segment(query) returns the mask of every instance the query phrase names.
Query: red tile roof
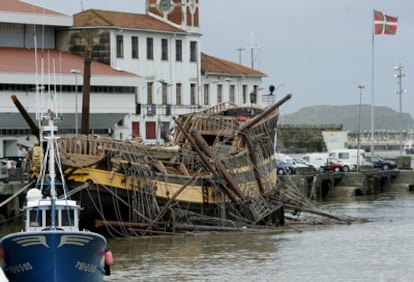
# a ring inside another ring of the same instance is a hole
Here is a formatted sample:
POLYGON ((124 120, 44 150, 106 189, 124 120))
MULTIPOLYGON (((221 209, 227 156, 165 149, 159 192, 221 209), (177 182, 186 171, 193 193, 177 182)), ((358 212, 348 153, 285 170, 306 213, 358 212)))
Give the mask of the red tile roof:
MULTIPOLYGON (((35 58, 35 53, 34 49, 14 48, 6 48, 0 47, 0 72, 13 73, 36 73, 35 58)), ((56 73, 66 74, 70 74, 72 69, 83 69, 84 61, 83 57, 60 51, 55 49, 51 50, 48 49, 43 52, 45 71, 47 73, 49 69, 48 63, 46 62, 54 60, 55 64, 56 73)), ((91 65, 91 71, 93 75, 127 76, 137 76, 128 72, 121 72, 113 69, 108 65, 95 61, 93 61, 91 65)), ((41 50, 38 50, 38 55, 39 67, 42 54, 41 50)), ((50 69, 53 69, 52 65, 50 69)))
POLYGON ((102 26, 109 26, 127 28, 141 29, 148 30, 154 30, 172 32, 185 32, 184 30, 177 28, 173 26, 148 15, 137 14, 120 12, 98 10, 92 9, 94 10, 88 10, 74 15, 74 27, 102 26))
POLYGON ((201 71, 203 74, 210 73, 216 73, 234 75, 244 75, 253 76, 266 77, 267 75, 262 72, 258 71, 236 63, 201 53, 201 71))
POLYGON ((64 15, 64 14, 51 10, 26 2, 18 0, 0 0, 0 11, 20 12, 21 13, 38 13, 54 15, 64 15))

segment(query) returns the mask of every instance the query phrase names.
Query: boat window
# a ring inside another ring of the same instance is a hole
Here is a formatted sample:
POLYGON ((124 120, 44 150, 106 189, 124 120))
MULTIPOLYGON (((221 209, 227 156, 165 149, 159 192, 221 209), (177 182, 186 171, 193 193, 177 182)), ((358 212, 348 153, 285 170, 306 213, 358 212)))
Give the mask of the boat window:
POLYGON ((63 209, 61 212, 62 226, 74 226, 74 210, 72 209, 63 209))
POLYGON ((38 227, 42 226, 42 214, 41 210, 37 209, 35 210, 31 210, 30 213, 30 227, 38 227))
POLYGON ((46 209, 46 226, 51 226, 52 224, 51 212, 49 208, 47 211, 46 209))

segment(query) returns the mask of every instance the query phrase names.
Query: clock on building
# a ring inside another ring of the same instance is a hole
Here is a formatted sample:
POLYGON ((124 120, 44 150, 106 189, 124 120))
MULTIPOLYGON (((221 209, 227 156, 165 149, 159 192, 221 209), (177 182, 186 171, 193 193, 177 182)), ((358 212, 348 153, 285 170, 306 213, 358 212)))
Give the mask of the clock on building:
POLYGON ((171 0, 159 0, 158 5, 158 9, 162 12, 166 12, 170 10, 172 6, 171 0))

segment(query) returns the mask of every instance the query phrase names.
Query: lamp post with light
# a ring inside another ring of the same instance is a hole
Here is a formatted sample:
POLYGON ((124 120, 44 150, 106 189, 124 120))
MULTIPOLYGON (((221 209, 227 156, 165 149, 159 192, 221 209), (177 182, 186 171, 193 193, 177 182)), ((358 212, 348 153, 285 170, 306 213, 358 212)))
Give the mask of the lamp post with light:
POLYGON ((75 75, 75 133, 77 136, 78 132, 78 91, 78 75, 82 74, 80 73, 82 72, 78 69, 71 69, 71 73, 75 75))
POLYGON ((363 85, 358 85, 358 87, 360 90, 359 108, 358 125, 357 145, 357 171, 359 171, 360 163, 360 139, 361 115, 361 109, 362 97, 363 89, 366 87, 363 85))
POLYGON ((394 69, 397 73, 395 76, 396 80, 397 78, 397 84, 398 88, 395 93, 399 95, 399 108, 400 124, 399 140, 400 154, 401 157, 402 153, 402 95, 404 91, 405 93, 405 89, 402 89, 402 77, 406 76, 402 72, 403 67, 400 62, 400 64, 399 65, 394 67, 394 69))

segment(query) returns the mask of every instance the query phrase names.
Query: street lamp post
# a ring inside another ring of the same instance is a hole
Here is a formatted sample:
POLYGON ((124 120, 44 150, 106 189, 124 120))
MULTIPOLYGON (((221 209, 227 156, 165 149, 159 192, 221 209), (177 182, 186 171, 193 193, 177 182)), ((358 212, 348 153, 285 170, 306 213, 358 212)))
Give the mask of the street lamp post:
POLYGON ((362 97, 363 89, 366 87, 363 85, 359 85, 358 87, 360 90, 359 108, 358 125, 357 145, 357 171, 359 171, 360 163, 360 139, 361 115, 361 109, 362 97))
POLYGON ((400 126, 399 139, 400 157, 402 154, 402 94, 405 90, 406 89, 402 89, 402 77, 406 76, 402 72, 403 67, 400 62, 400 64, 399 65, 394 67, 394 70, 398 72, 397 73, 395 76, 396 80, 397 78, 397 84, 398 88, 395 93, 399 95, 399 106, 400 126))
POLYGON ((71 69, 71 73, 75 75, 75 133, 77 136, 78 132, 78 91, 78 75, 81 74, 81 71, 77 69, 71 69))

